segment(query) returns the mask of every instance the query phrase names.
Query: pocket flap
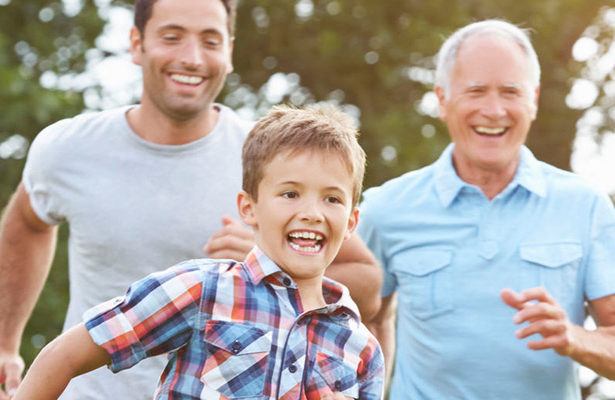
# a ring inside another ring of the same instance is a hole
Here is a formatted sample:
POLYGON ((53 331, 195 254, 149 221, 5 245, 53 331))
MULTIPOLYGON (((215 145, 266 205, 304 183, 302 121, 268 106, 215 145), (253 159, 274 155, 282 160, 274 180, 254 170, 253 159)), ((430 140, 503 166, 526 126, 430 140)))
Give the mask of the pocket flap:
POLYGON ((318 372, 333 392, 341 392, 345 395, 350 397, 357 398, 359 390, 357 376, 357 371, 340 359, 335 357, 330 356, 322 352, 318 352, 316 357, 317 369, 318 372))
POLYGON ((255 327, 242 324, 216 320, 210 320, 206 322, 204 340, 208 343, 216 347, 227 351, 235 355, 263 352, 270 352, 272 337, 272 332, 267 332, 255 327))
POLYGON ((400 265, 402 271, 406 271, 413 275, 422 276, 426 275, 450 265, 452 258, 452 251, 440 249, 430 250, 407 251, 403 258, 403 263, 406 265, 400 265))
POLYGON ((527 261, 551 268, 557 268, 582 258, 582 248, 580 244, 576 243, 537 243, 535 244, 521 244, 520 251, 521 258, 527 261))

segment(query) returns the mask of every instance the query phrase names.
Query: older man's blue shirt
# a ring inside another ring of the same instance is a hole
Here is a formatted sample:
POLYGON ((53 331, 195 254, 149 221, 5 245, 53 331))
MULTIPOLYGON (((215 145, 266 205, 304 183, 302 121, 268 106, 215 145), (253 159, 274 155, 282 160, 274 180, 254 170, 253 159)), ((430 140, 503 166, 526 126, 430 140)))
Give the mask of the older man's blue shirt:
POLYGON ((557 355, 553 350, 533 351, 526 348, 527 339, 521 341, 514 336, 519 326, 511 322, 515 311, 504 304, 498 296, 502 288, 510 288, 517 291, 536 286, 545 286, 564 308, 574 323, 584 324, 584 299, 592 300, 615 293, 615 215, 610 200, 583 183, 577 176, 536 160, 527 147, 521 149, 519 166, 513 181, 491 201, 475 186, 466 183, 458 177, 452 163, 452 144, 435 163, 422 169, 408 173, 365 192, 358 231, 380 261, 385 275, 382 296, 398 293, 397 350, 391 399, 581 399, 575 364, 570 359, 557 355))

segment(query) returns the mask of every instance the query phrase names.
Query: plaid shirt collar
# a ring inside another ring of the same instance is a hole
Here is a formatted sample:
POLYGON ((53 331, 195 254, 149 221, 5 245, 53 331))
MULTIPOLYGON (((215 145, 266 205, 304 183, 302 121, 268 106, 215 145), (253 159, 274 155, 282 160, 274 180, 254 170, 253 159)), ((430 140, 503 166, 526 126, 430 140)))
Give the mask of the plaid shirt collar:
MULTIPOLYGON (((258 247, 256 244, 247 256, 243 263, 244 267, 253 283, 257 285, 263 280, 275 286, 281 286, 290 289, 298 289, 292 278, 285 272, 258 247)), ((323 277, 323 295, 327 305, 316 312, 336 315, 353 318, 356 322, 360 322, 360 318, 358 308, 351 298, 347 287, 336 281, 323 277)))

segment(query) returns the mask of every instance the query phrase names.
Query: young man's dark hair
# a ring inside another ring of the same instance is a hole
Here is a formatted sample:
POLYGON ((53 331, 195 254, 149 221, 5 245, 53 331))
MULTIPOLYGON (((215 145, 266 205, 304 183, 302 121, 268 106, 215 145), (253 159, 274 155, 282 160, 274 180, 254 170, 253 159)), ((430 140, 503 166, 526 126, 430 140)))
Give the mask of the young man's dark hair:
MULTIPOLYGON (((134 7, 134 26, 137 27, 143 37, 145 25, 150 18, 152 13, 152 9, 157 0, 136 0, 134 7)), ((226 9, 228 20, 227 25, 229 36, 233 39, 234 34, 236 11, 236 0, 220 0, 226 9)))

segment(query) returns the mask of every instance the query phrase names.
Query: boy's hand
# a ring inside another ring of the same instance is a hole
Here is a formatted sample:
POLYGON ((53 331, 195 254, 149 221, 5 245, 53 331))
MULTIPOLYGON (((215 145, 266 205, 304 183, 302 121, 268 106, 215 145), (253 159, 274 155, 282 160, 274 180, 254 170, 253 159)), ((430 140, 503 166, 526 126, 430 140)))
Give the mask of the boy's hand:
POLYGON ((11 399, 21 381, 21 375, 24 369, 24 360, 17 354, 8 354, 4 353, 0 355, 0 400, 7 400, 11 399))
POLYGON ((203 248, 203 252, 207 254, 209 258, 214 258, 218 259, 223 258, 242 261, 254 245, 254 234, 252 229, 246 227, 237 220, 226 215, 221 218, 223 227, 210 238, 203 248))

